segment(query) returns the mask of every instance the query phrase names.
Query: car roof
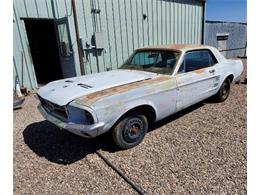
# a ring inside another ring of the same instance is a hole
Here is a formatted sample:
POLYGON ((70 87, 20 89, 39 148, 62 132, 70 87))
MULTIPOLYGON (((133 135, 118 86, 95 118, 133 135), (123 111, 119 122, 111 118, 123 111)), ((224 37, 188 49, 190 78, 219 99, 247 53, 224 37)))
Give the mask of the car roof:
POLYGON ((184 52, 189 50, 200 49, 210 49, 211 47, 206 45, 192 44, 167 44, 165 45, 161 45, 149 46, 141 48, 136 49, 139 50, 152 50, 150 49, 155 50, 170 50, 184 52))

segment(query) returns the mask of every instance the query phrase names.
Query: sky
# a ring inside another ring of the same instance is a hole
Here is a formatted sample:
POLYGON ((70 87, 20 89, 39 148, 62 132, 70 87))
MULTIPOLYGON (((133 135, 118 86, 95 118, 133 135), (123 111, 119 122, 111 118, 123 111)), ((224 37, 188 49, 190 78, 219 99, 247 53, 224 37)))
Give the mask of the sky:
POLYGON ((206 20, 212 20, 234 22, 247 22, 247 1, 245 0, 207 0, 206 3, 206 20))

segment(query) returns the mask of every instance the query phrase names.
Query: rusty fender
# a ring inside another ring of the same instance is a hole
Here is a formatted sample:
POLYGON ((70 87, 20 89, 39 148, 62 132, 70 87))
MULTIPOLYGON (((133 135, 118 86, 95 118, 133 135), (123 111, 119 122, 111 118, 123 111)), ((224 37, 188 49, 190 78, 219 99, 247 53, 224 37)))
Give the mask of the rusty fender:
POLYGON ((156 120, 159 120, 173 113, 176 105, 177 87, 175 78, 171 76, 159 76, 152 79, 145 80, 115 87, 107 89, 79 98, 75 100, 76 103, 81 105, 90 107, 95 111, 99 121, 105 121, 107 122, 102 132, 99 132, 99 134, 109 130, 118 119, 125 113, 133 108, 143 105, 149 105, 155 110, 156 114, 156 120))

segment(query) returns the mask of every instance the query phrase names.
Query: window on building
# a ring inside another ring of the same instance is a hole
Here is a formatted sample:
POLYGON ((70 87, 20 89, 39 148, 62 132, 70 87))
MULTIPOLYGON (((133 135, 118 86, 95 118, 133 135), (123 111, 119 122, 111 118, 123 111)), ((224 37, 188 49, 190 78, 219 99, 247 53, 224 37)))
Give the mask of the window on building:
POLYGON ((70 56, 71 52, 70 49, 69 40, 68 31, 66 23, 63 23, 58 25, 59 38, 59 42, 61 53, 61 55, 66 56, 70 56))

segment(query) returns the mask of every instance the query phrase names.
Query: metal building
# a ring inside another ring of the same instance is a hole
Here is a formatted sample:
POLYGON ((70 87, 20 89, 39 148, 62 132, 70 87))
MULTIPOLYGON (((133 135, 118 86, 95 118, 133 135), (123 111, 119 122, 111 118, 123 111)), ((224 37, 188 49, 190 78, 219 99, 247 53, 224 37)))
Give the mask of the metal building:
POLYGON ((219 49, 224 56, 228 58, 239 57, 237 56, 242 57, 246 56, 247 40, 247 24, 245 23, 235 22, 213 21, 206 21, 205 26, 205 44, 213 46, 219 49))
POLYGON ((198 44, 203 42, 205 0, 14 0, 13 9, 13 17, 14 43, 13 48, 14 82, 16 77, 21 87, 25 87, 31 90, 53 80, 110 70, 118 68, 128 57, 135 48, 151 45, 175 43, 189 43, 198 44))

